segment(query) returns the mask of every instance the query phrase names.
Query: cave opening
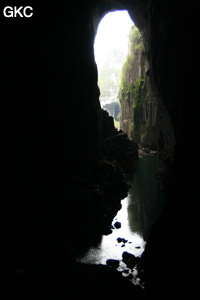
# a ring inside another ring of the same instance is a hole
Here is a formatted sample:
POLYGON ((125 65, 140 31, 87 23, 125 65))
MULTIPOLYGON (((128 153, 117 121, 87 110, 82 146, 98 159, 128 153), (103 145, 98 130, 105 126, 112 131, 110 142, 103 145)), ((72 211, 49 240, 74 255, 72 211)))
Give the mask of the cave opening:
POLYGON ((107 13, 101 20, 98 26, 97 32, 94 43, 94 48, 95 60, 97 65, 98 71, 98 84, 100 91, 100 103, 102 108, 108 111, 109 115, 113 117, 115 126, 118 130, 120 127, 120 114, 119 91, 120 77, 122 68, 128 53, 128 49, 129 35, 131 28, 134 24, 127 10, 116 11, 107 13))
MULTIPOLYGON (((140 148, 139 168, 134 173, 130 174, 129 182, 131 187, 127 196, 122 201, 117 213, 112 221, 111 232, 102 235, 99 244, 91 247, 82 255, 77 258, 77 261, 87 264, 101 264, 115 266, 122 273, 124 277, 130 277, 131 282, 144 288, 144 283, 141 278, 141 272, 138 268, 141 256, 144 251, 148 234, 153 224, 161 212, 163 203, 161 202, 162 194, 159 183, 155 175, 158 168, 159 158, 157 147, 151 147, 150 141, 156 132, 147 132, 149 127, 156 126, 153 115, 154 113, 148 102, 144 109, 146 113, 143 117, 143 112, 136 111, 135 115, 139 121, 144 122, 143 132, 145 127, 149 140, 144 141, 144 145, 147 145, 149 149, 140 148), (132 261, 128 267, 127 263, 128 260, 132 261)), ((98 84, 100 91, 100 103, 102 108, 106 110, 115 120, 115 127, 118 129, 122 125, 123 132, 133 141, 136 139, 133 133, 134 126, 141 140, 144 135, 136 127, 134 115, 129 114, 129 120, 122 113, 122 122, 119 117, 119 108, 116 115, 116 106, 120 107, 123 101, 132 113, 132 107, 136 108, 137 101, 140 111, 143 105, 144 95, 149 87, 149 82, 145 77, 148 70, 148 64, 144 52, 144 47, 142 43, 142 38, 139 29, 135 26, 129 15, 128 10, 109 12, 104 16, 99 24, 94 45, 95 60, 98 68, 98 84), (127 129, 128 121, 130 126, 131 132, 127 129), (133 41, 134 48, 130 48, 133 41), (119 85, 123 81, 124 86, 119 85)), ((124 160, 125 148, 122 148, 122 158, 124 160)), ((112 142, 109 147, 108 153, 113 146, 112 142)), ((124 112, 128 108, 124 106, 124 112)), ((112 140, 107 138, 108 143, 112 140)), ((131 160, 127 163, 131 164, 131 160)))

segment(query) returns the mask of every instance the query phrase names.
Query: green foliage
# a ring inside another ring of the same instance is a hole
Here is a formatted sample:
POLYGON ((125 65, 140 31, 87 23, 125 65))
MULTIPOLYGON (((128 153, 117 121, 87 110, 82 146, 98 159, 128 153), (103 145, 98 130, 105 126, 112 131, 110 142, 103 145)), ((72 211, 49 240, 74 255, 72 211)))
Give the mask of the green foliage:
POLYGON ((137 27, 133 26, 130 32, 129 37, 129 53, 124 64, 122 69, 121 76, 119 91, 119 100, 121 104, 126 101, 129 103, 130 109, 132 112, 131 130, 133 133, 137 125, 133 122, 135 121, 135 116, 140 110, 144 102, 146 95, 146 76, 136 77, 138 73, 134 72, 134 67, 138 68, 137 63, 139 63, 138 54, 145 55, 144 46, 142 42, 142 38, 140 33, 137 27))
POLYGON ((144 98, 144 86, 145 80, 139 77, 133 82, 130 82, 124 81, 120 89, 119 93, 119 97, 120 101, 128 101, 130 104, 130 99, 133 98, 134 100, 133 108, 134 107, 138 106, 136 105, 141 105, 144 98))
POLYGON ((144 90, 145 84, 144 85, 145 81, 145 80, 139 77, 138 77, 134 83, 133 94, 134 99, 134 103, 133 108, 135 108, 137 106, 141 106, 143 102, 145 94, 145 88, 144 90))
POLYGON ((124 81, 124 83, 123 81, 119 91, 119 99, 120 101, 124 100, 122 101, 126 101, 130 102, 130 99, 133 93, 134 88, 134 84, 132 83, 131 83, 124 81))
POLYGON ((131 82, 130 81, 128 77, 132 70, 133 58, 131 55, 128 55, 122 69, 120 82, 119 91, 119 100, 121 101, 125 101, 123 100, 130 102, 130 98, 131 98, 134 87, 134 84, 131 82))
POLYGON ((130 103, 131 99, 135 98, 134 99, 134 106, 135 106, 141 102, 143 94, 144 79, 142 78, 137 78, 134 82, 132 79, 131 80, 134 66, 134 55, 136 51, 144 52, 144 48, 141 35, 137 27, 136 26, 132 26, 129 36, 129 54, 128 54, 125 62, 122 69, 120 82, 119 93, 119 98, 120 102, 124 101, 128 101, 130 103))
POLYGON ((114 124, 115 128, 119 130, 120 128, 120 122, 115 120, 114 118, 114 124))
POLYGON ((140 32, 136 26, 132 26, 129 36, 129 41, 133 48, 133 50, 135 46, 136 47, 138 45, 142 44, 142 37, 140 33, 140 32))

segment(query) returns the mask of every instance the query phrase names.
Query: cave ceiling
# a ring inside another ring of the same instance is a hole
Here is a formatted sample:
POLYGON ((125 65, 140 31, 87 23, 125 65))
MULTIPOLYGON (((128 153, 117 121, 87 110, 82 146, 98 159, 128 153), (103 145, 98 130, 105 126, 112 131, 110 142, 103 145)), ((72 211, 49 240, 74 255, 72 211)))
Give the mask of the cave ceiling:
POLYGON ((106 13, 117 10, 128 10, 131 17, 134 22, 140 29, 141 30, 145 29, 145 27, 148 21, 148 16, 150 1, 148 0, 117 0, 119 1, 111 0, 98 0, 94 1, 90 1, 90 6, 92 9, 93 19, 95 32, 97 28, 99 23, 106 13))

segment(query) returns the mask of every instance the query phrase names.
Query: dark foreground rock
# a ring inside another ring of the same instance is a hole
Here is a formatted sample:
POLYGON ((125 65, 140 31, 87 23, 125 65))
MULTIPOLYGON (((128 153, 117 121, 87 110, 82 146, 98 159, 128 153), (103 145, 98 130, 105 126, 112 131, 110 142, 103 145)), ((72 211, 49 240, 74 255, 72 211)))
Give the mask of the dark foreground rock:
MULTIPOLYGON (((127 196, 128 186, 122 168, 117 162, 104 157, 80 168, 78 173, 74 172, 67 175, 64 184, 60 181, 58 186, 43 184, 39 193, 29 195, 29 201, 34 204, 33 208, 38 212, 34 215, 35 210, 5 213, 2 218, 4 233, 2 237, 3 252, 2 257, 5 268, 2 274, 5 284, 7 299, 66 299, 70 294, 78 298, 94 299, 97 295, 104 299, 125 295, 123 289, 134 293, 133 287, 122 278, 114 269, 104 266, 87 266, 74 263, 77 255, 89 247, 99 244, 102 235, 110 232, 112 220, 121 206, 121 200, 127 196)), ((112 261, 111 265, 117 267, 117 263, 112 261)))
POLYGON ((70 265, 66 271, 58 274, 53 272, 48 274, 42 275, 38 272, 25 272, 21 270, 7 270, 4 273, 4 280, 8 279, 6 284, 3 289, 5 299, 13 299, 18 298, 23 300, 28 299, 32 300, 41 299, 60 299, 58 300, 67 299, 91 299, 123 299, 126 295, 130 295, 136 299, 141 299, 141 291, 126 279, 122 277, 120 273, 109 267, 101 265, 98 266, 74 264, 75 265, 70 265), (12 289, 8 288, 12 285, 12 289))
POLYGON ((140 258, 136 257, 132 254, 128 252, 124 251, 126 252, 123 252, 122 257, 122 261, 126 264, 128 268, 134 268, 136 265, 140 260, 140 258))
MULTIPOLYGON (((69 247, 62 251, 60 246, 52 242, 44 232, 30 220, 21 216, 11 216, 9 220, 4 220, 4 226, 6 227, 8 235, 2 237, 2 241, 1 264, 3 268, 1 269, 2 287, 0 294, 4 295, 3 299, 13 299, 18 298, 22 300, 59 299, 57 300, 67 299, 70 297, 80 299, 104 299, 121 298, 128 295, 138 296, 141 292, 124 278, 113 268, 107 266, 97 265, 83 265, 74 261, 72 251, 74 246, 71 239, 67 236, 69 247)), ((117 267, 119 262, 110 261, 108 264, 117 267)))
POLYGON ((121 228, 121 223, 117 221, 116 223, 115 221, 114 227, 117 229, 121 228))
MULTIPOLYGON (((94 159, 90 162, 80 167, 78 172, 66 174, 64 183, 60 179, 58 185, 52 185, 47 182, 40 186, 40 192, 28 194, 27 201, 34 204, 31 210, 13 211, 4 214, 2 219, 5 230, 2 238, 3 252, 2 257, 5 268, 1 277, 4 277, 7 294, 7 299, 17 298, 24 299, 66 299, 69 294, 79 298, 94 299, 97 295, 104 299, 125 295, 123 289, 129 290, 134 293, 133 289, 114 269, 104 266, 87 266, 74 263, 75 258, 83 251, 89 247, 99 244, 102 234, 110 233, 112 220, 121 206, 121 200, 127 196, 128 186, 122 168, 118 162, 105 156, 100 159, 94 159)), ((112 266, 117 267, 117 263, 111 262, 112 266)))
POLYGON ((122 243, 123 241, 124 244, 128 242, 129 241, 123 238, 118 237, 117 240, 118 243, 122 243))
POLYGON ((107 265, 111 267, 118 268, 119 266, 119 261, 114 259, 108 259, 106 262, 107 265))
POLYGON ((108 160, 115 161, 120 165, 124 173, 130 173, 134 172, 137 168, 138 158, 138 146, 134 141, 129 139, 127 135, 122 130, 118 131, 117 129, 113 130, 111 134, 104 139, 103 144, 103 154, 108 160))

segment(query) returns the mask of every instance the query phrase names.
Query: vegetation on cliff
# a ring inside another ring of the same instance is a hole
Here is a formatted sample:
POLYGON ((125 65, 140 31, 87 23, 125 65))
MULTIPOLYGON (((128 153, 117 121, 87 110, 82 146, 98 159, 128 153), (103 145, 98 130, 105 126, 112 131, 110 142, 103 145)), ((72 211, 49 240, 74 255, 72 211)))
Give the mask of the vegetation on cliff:
POLYGON ((145 95, 145 88, 144 90, 145 84, 145 77, 144 79, 140 77, 138 77, 135 81, 133 85, 134 85, 133 91, 134 101, 133 108, 135 108, 140 107, 144 99, 145 95))
POLYGON ((119 90, 119 100, 121 104, 123 110, 123 101, 127 102, 132 115, 131 126, 131 131, 135 130, 134 129, 134 113, 140 109, 145 99, 146 91, 146 76, 143 71, 138 71, 140 67, 141 61, 141 55, 144 56, 144 46, 142 41, 142 37, 137 27, 136 26, 132 26, 129 36, 129 51, 125 62, 122 69, 119 90))
POLYGON ((119 93, 119 98, 120 102, 124 101, 128 101, 130 103, 131 98, 135 98, 134 105, 133 103, 134 107, 142 100, 142 93, 144 84, 144 78, 138 77, 135 80, 134 76, 134 72, 133 68, 134 68, 135 55, 137 55, 139 51, 140 53, 144 52, 144 46, 142 42, 142 38, 140 33, 137 27, 136 26, 132 26, 129 36, 129 52, 128 54, 125 62, 122 69, 120 82, 119 93))

